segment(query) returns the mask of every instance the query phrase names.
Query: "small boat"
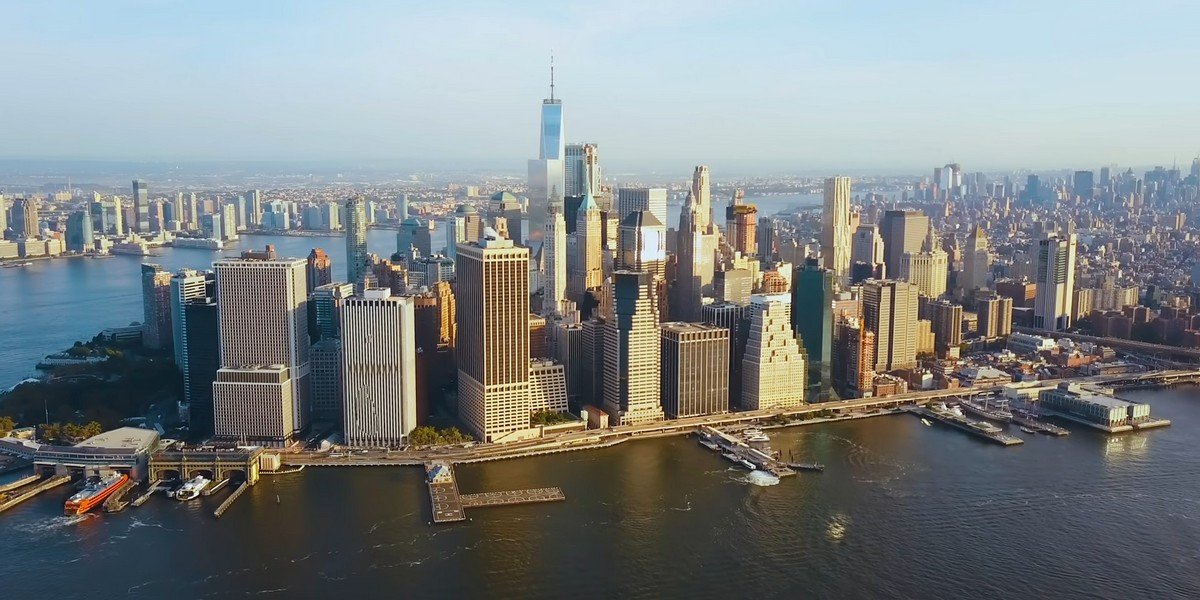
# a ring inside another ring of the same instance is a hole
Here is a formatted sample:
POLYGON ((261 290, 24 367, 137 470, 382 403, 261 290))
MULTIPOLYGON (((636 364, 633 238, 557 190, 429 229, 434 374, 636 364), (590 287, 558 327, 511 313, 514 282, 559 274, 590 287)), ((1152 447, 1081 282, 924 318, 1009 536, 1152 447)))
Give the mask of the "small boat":
POLYGON ((1027 434, 1035 434, 1036 432, 1035 430, 1025 426, 1021 426, 1020 429, 1023 432, 1027 434))
POLYGON ((713 451, 716 451, 720 448, 717 444, 707 439, 700 439, 699 443, 706 448, 713 451))
POLYGON ((932 422, 926 418, 922 417, 921 420, 922 424, 926 426, 932 426, 932 422))
POLYGON ((748 469, 752 471, 757 470, 757 466, 751 462, 742 458, 739 462, 748 469))

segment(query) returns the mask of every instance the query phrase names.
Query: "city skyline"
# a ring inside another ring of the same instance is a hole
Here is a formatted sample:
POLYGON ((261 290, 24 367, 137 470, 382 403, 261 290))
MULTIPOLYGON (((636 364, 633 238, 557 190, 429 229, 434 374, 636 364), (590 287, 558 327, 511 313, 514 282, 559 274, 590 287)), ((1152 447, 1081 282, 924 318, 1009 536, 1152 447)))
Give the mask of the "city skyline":
POLYGON ((80 105, 71 94, 8 94, 0 103, 5 114, 23 114, 8 133, 24 143, 0 158, 197 161, 412 161, 518 171, 537 150, 538 98, 548 97, 548 59, 554 53, 568 139, 600 142, 610 169, 683 170, 699 161, 727 172, 858 172, 881 169, 916 170, 922 165, 954 158, 986 169, 1061 168, 1084 164, 1153 165, 1195 156, 1200 123, 1189 108, 1195 85, 1174 75, 1174 66, 1194 62, 1200 51, 1175 45, 1196 6, 1169 1, 1097 11, 1076 1, 1048 7, 1023 3, 961 19, 937 2, 863 8, 812 3, 795 7, 769 2, 746 7, 725 4, 697 12, 678 2, 644 6, 617 2, 588 8, 503 7, 469 4, 448 12, 381 7, 347 10, 322 3, 296 3, 285 16, 267 7, 238 6, 239 20, 223 19, 229 6, 126 3, 101 9, 65 5, 5 7, 3 15, 13 31, 14 60, 0 67, 0 75, 14 81, 69 81, 88 90, 89 101, 80 105), (1090 92, 1090 82, 1108 72, 1136 72, 1141 80, 1171 80, 1148 98, 1138 85, 1108 86, 1102 95, 1090 92), (1016 32, 1010 43, 978 43, 978 22, 991 31, 1016 32), (515 32, 545 43, 516 46, 499 42, 515 32), (114 63, 151 77, 110 77, 114 63), (640 88, 637 104, 619 102, 619 89, 640 88), (687 102, 679 102, 678 87, 703 81, 687 102), (1131 20, 1154 21, 1154 30, 1127 27, 1131 20), (1072 26, 1048 29, 1047 24, 1066 21, 1072 26))

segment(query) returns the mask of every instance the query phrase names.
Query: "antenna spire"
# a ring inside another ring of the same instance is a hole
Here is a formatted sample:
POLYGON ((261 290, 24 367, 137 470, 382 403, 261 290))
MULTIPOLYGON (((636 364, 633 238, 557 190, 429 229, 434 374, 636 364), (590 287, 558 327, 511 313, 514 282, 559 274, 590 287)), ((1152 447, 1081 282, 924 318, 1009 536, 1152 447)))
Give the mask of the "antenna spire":
POLYGON ((554 65, 553 52, 551 52, 550 57, 550 100, 554 100, 554 65))

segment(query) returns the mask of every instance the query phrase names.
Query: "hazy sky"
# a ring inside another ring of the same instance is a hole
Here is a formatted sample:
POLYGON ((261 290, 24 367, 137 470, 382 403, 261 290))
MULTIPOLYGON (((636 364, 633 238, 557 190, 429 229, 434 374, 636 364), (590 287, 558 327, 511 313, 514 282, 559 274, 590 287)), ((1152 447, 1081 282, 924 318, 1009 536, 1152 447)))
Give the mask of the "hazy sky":
POLYGON ((693 164, 777 172, 926 169, 954 158, 968 168, 1047 168, 1188 163, 1200 148, 1200 1, 850 1, 719 2, 656 0, 520 2, 394 2, 140 1, 69 2, 9 0, 0 4, 4 51, 0 64, 0 158, 74 158, 128 160, 413 160, 520 170, 536 154, 538 107, 547 90, 547 56, 554 50, 568 141, 596 141, 609 168, 684 169, 693 164))

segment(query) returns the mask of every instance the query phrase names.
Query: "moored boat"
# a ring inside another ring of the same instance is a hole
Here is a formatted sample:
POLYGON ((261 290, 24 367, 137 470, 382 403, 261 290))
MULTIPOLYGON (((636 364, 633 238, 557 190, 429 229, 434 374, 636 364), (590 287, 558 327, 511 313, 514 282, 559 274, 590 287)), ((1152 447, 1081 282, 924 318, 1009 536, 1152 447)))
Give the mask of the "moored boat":
POLYGON ((78 515, 83 514, 99 505, 129 479, 124 473, 112 473, 99 479, 87 482, 82 490, 71 496, 64 505, 65 513, 69 515, 78 515))

